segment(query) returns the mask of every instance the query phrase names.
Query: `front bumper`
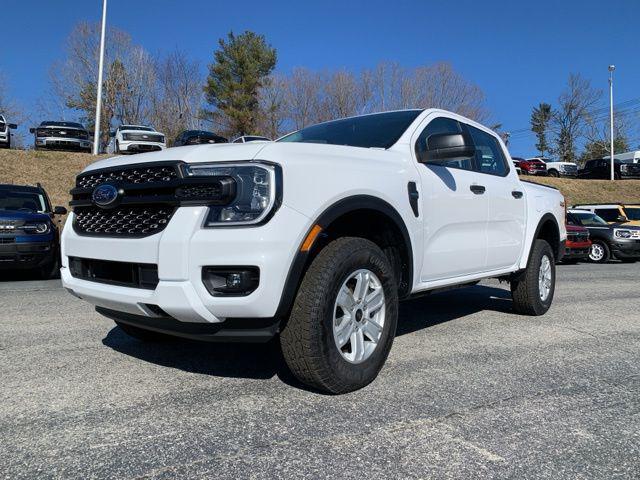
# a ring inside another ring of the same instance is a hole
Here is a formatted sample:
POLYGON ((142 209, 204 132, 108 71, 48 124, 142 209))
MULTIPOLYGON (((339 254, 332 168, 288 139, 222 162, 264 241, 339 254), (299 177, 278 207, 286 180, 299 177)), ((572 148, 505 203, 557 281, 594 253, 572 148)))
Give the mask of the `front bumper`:
POLYGON ((158 319, 168 316, 181 322, 218 323, 228 318, 272 318, 277 311, 289 270, 298 248, 311 225, 310 219, 283 204, 267 224, 255 227, 202 228, 208 207, 182 207, 177 210, 164 231, 151 236, 142 238, 91 237, 78 235, 72 227, 73 214, 69 215, 62 237, 62 264, 61 275, 64 286, 74 294, 94 305, 111 311, 158 319), (134 288, 89 281, 73 277, 69 268, 69 257, 74 257, 158 265, 158 283, 155 289, 134 288), (210 295, 202 281, 202 267, 207 266, 239 266, 257 266, 260 270, 260 283, 256 290, 247 296, 223 297, 210 295))
POLYGON ((137 153, 154 151, 158 151, 162 150, 166 148, 165 144, 155 142, 133 141, 120 141, 118 144, 119 152, 133 152, 137 153))
POLYGON ((572 259, 587 258, 590 252, 591 242, 566 242, 565 247, 564 259, 572 259))
POLYGON ((640 258, 640 240, 633 239, 622 241, 620 239, 616 239, 612 246, 611 250, 615 257, 620 258, 640 258))
POLYGON ((91 142, 88 140, 60 137, 37 137, 35 143, 36 147, 45 148, 62 149, 85 150, 91 150, 91 142))
POLYGON ((56 253, 56 244, 51 240, 41 240, 39 241, 13 241, 10 243, 0 243, 0 269, 28 269, 41 267, 49 263, 54 259, 53 257, 56 253))

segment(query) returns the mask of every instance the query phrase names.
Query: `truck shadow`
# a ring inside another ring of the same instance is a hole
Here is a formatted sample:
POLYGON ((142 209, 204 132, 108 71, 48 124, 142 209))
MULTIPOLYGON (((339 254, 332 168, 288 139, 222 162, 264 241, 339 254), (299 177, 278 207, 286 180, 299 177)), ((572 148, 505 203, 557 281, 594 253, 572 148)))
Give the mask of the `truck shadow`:
MULTIPOLYGON (((288 369, 281 354, 277 338, 266 344, 229 344, 200 342, 180 339, 169 339, 165 342, 155 343, 144 343, 125 334, 119 327, 113 327, 102 341, 104 345, 123 354, 158 365, 204 375, 234 378, 269 379, 276 376, 283 382, 297 388, 309 390, 294 378, 288 369)), ((490 311, 511 312, 511 298, 509 290, 480 285, 475 286, 459 289, 409 300, 401 303, 397 336, 405 335, 482 311, 490 311)))

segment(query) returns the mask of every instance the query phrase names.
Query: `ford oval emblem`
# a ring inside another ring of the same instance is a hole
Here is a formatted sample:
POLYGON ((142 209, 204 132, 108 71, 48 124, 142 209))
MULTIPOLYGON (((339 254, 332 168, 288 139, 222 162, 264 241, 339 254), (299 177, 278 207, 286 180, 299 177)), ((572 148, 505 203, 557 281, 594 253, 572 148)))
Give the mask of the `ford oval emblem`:
POLYGON ((96 187, 92 194, 92 200, 94 204, 100 207, 106 208, 114 205, 114 204, 118 198, 119 193, 117 189, 112 185, 108 184, 104 184, 96 187))

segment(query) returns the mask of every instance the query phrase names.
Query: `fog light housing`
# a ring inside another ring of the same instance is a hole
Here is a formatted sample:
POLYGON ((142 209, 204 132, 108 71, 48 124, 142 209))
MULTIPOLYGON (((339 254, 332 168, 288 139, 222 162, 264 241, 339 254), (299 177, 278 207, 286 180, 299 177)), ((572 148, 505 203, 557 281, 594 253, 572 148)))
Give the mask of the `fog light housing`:
POLYGON ((247 296, 257 289, 259 282, 259 268, 251 266, 225 267, 204 266, 202 270, 202 280, 208 292, 213 296, 247 296))

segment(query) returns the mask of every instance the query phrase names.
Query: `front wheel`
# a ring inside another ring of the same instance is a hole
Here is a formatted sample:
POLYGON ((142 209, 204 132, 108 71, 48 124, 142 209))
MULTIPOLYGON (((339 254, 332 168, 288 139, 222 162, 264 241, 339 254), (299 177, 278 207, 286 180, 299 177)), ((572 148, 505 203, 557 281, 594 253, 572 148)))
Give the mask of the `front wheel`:
POLYGON ((548 176, 557 178, 558 176, 559 178, 559 172, 555 170, 549 170, 548 172, 548 176))
POLYGON ((511 288, 514 310, 518 313, 526 315, 541 315, 547 312, 551 305, 555 290, 555 280, 556 276, 554 255, 550 245, 544 240, 538 239, 534 241, 526 269, 518 278, 511 281, 511 288))
POLYGON ((398 314, 398 301, 397 286, 392 267, 385 255, 376 244, 366 239, 350 237, 345 237, 333 241, 322 250, 314 260, 303 278, 289 319, 281 332, 280 341, 284 358, 292 373, 303 383, 319 390, 335 394, 345 393, 364 387, 375 379, 385 362, 394 340, 398 314))
POLYGON ((605 263, 610 260, 611 255, 610 250, 608 246, 605 242, 598 240, 593 240, 590 251, 588 256, 589 260, 595 263, 605 263))

